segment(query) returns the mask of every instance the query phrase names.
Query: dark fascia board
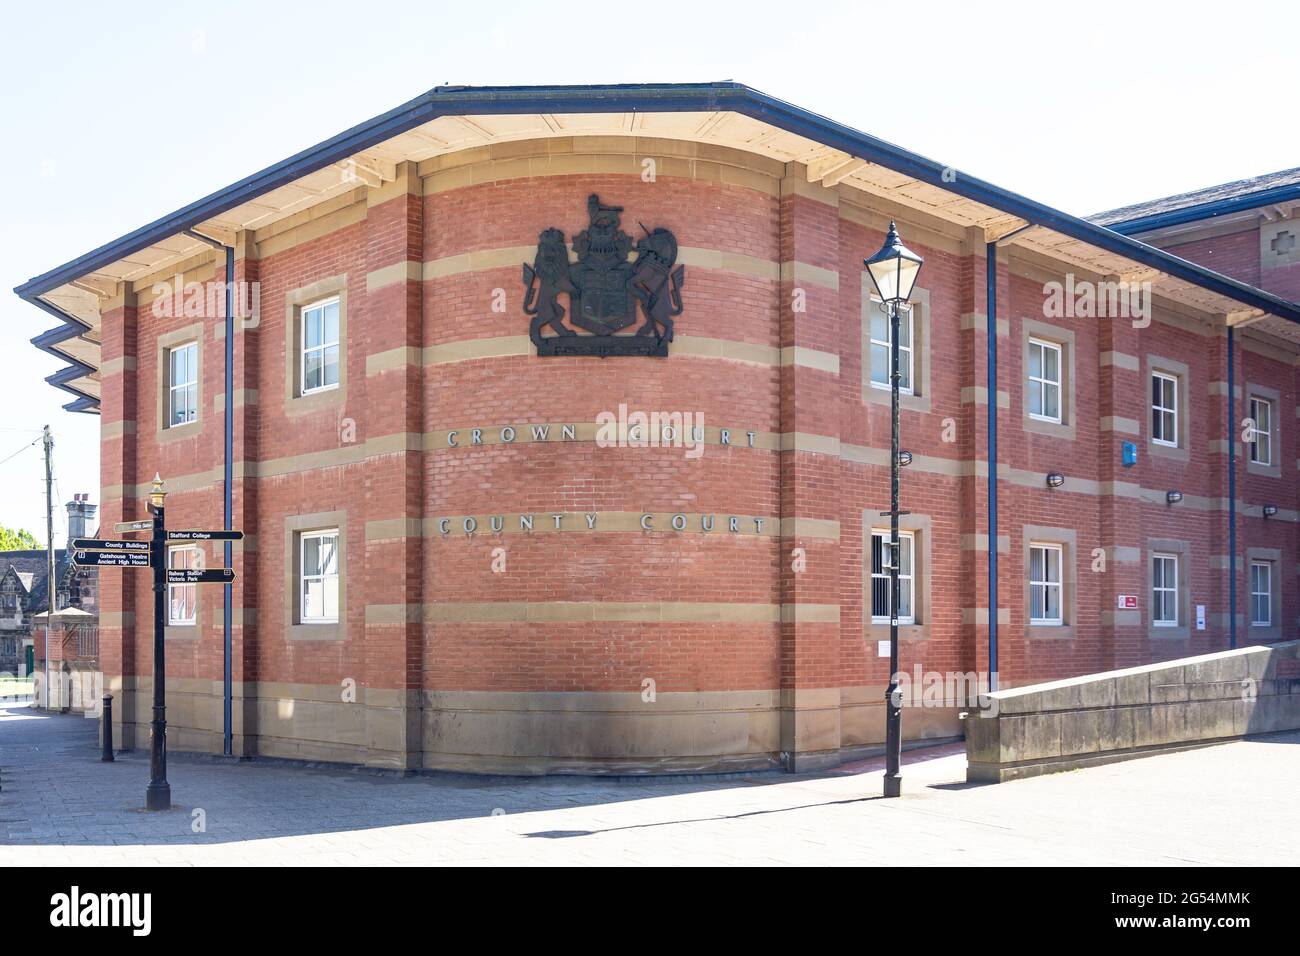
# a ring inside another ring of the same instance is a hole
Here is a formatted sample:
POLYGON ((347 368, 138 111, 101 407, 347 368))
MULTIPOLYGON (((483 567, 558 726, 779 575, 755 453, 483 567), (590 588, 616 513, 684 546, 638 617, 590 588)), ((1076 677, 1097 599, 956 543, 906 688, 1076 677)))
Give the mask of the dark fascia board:
MULTIPOLYGON (((93 373, 96 369, 83 363, 72 360, 69 367, 58 371, 45 378, 46 382, 63 388, 68 382, 93 373)), ((85 393, 74 389, 68 389, 78 395, 85 395, 85 393)))
POLYGON ((78 363, 46 377, 44 381, 75 396, 75 400, 62 406, 66 411, 99 413, 99 399, 67 383, 85 376, 96 370, 78 363))
POLYGON ((98 399, 68 383, 93 373, 96 369, 79 362, 75 362, 71 365, 45 378, 46 382, 75 396, 77 400, 92 403, 98 408, 98 399))
POLYGON ((57 348, 58 344, 92 330, 90 326, 79 319, 40 298, 35 297, 27 300, 37 307, 59 319, 63 323, 31 339, 31 343, 47 353, 71 364, 44 379, 49 383, 76 396, 76 400, 63 406, 64 410, 98 413, 99 403, 98 399, 68 383, 97 371, 57 348))
POLYGON ((76 338, 87 330, 78 328, 82 323, 74 317, 68 316, 69 321, 62 325, 50 329, 31 339, 30 342, 45 351, 71 358, 55 347, 61 343, 76 338))
MULTIPOLYGON (((79 366, 86 367, 84 363, 80 362, 75 356, 55 346, 46 347, 44 346, 39 346, 42 350, 55 357, 70 364, 72 366, 79 366)), ((63 330, 50 330, 53 331, 65 331, 63 330)), ((36 343, 34 338, 31 342, 36 343)), ((91 368, 92 373, 95 369, 91 368)))
POLYGON ((540 113, 608 112, 733 111, 805 137, 1078 240, 1128 258, 1251 307, 1300 323, 1300 306, 1147 245, 1113 230, 1061 212, 799 107, 736 83, 647 85, 512 87, 439 87, 242 180, 25 283, 13 290, 29 301, 46 292, 220 214, 244 202, 441 116, 540 113))
POLYGON ((1107 228, 1125 235, 1136 235, 1174 226, 1183 225, 1259 208, 1277 203, 1294 201, 1300 199, 1300 183, 1293 183, 1217 200, 1138 217, 1129 220, 1108 224, 1107 228))
POLYGON ((84 395, 62 406, 62 408, 67 411, 72 412, 94 414, 99 414, 99 401, 88 396, 84 395))
POLYGON ((92 327, 76 317, 41 298, 34 296, 27 301, 61 321, 62 325, 44 332, 30 340, 32 344, 48 351, 47 347, 70 338, 92 331, 92 327))

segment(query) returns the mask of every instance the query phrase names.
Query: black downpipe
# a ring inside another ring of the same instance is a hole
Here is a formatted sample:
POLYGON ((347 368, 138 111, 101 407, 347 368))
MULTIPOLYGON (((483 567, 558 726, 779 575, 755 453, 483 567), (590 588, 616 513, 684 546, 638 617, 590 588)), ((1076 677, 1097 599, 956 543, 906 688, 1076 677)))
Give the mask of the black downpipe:
MULTIPOLYGON (((233 303, 235 248, 191 230, 185 230, 186 234, 207 243, 225 253, 225 334, 224 379, 225 386, 224 409, 223 514, 223 530, 233 530, 233 510, 232 496, 233 474, 233 390, 234 326, 233 303)), ((232 702, 233 695, 232 612, 232 584, 228 582, 223 585, 223 756, 233 756, 233 725, 232 702)), ((223 542, 224 567, 232 568, 232 542, 227 540, 223 542)))
POLYGON ((998 690, 998 564, 997 467, 998 459, 997 424, 997 240, 986 244, 987 377, 988 437, 988 569, 989 613, 989 691, 998 690))
POLYGON ((997 393, 998 377, 997 322, 997 251, 999 244, 1033 227, 1035 223, 1028 223, 986 244, 986 263, 987 407, 988 510, 989 624, 989 691, 998 690, 999 661, 998 656, 998 467, 997 393))
MULTIPOLYGON (((232 496, 233 474, 233 393, 234 329, 233 300, 234 274, 234 247, 225 246, 225 360, 224 367, 225 389, 224 419, 223 506, 223 530, 233 530, 233 505, 232 496)), ((228 580, 223 586, 223 755, 233 757, 232 677, 232 583, 228 580)), ((232 541, 228 539, 223 542, 224 568, 232 568, 232 541)))
POLYGON ((1237 526, 1236 458, 1235 452, 1237 421, 1237 413, 1235 383, 1235 352, 1234 327, 1228 324, 1227 333, 1228 446, 1229 548, 1229 649, 1237 648, 1237 612, 1238 578, 1237 526))

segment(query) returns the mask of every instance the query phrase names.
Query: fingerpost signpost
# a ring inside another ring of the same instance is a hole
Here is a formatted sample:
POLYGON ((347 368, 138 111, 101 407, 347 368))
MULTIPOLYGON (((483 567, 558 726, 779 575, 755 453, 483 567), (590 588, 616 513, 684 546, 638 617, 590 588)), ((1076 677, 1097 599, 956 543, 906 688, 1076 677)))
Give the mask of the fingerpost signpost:
POLYGON ((150 781, 146 790, 146 810, 167 810, 171 807, 170 788, 166 775, 165 634, 168 584, 232 583, 235 575, 232 568, 168 568, 169 542, 233 541, 243 539, 242 531, 166 531, 164 503, 166 495, 161 478, 156 474, 149 495, 148 511, 153 518, 119 523, 114 529, 119 533, 151 531, 149 541, 79 538, 72 539, 73 563, 79 567, 151 568, 153 572, 154 616, 153 694, 150 781))

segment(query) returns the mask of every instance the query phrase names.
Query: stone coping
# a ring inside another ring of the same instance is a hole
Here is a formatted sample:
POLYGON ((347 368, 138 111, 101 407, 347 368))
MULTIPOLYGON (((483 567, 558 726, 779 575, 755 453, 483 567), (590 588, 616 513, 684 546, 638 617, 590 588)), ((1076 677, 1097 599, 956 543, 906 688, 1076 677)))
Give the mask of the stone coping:
POLYGON ((1300 728, 1300 640, 1270 645, 1258 645, 994 692, 981 698, 981 710, 965 715, 969 782, 998 782, 1211 744, 1239 738, 1300 728))

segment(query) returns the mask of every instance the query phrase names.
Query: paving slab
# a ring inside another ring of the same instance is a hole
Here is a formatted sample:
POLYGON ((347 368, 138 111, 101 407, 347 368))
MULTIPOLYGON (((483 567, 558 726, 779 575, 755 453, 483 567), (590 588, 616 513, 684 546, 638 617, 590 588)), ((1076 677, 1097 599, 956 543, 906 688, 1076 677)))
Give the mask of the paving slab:
POLYGON ((817 774, 764 773, 690 778, 528 778, 435 774, 399 777, 360 770, 259 761, 228 762, 172 753, 168 767, 175 809, 155 814, 140 809, 150 770, 147 751, 126 752, 111 764, 98 761, 97 721, 10 704, 0 707, 0 865, 399 865, 406 864, 525 865, 997 865, 1292 865, 1300 852, 1300 828, 1294 827, 1294 794, 1300 791, 1300 731, 997 785, 967 785, 961 744, 905 753, 903 798, 880 798, 883 764, 877 757, 817 774))

